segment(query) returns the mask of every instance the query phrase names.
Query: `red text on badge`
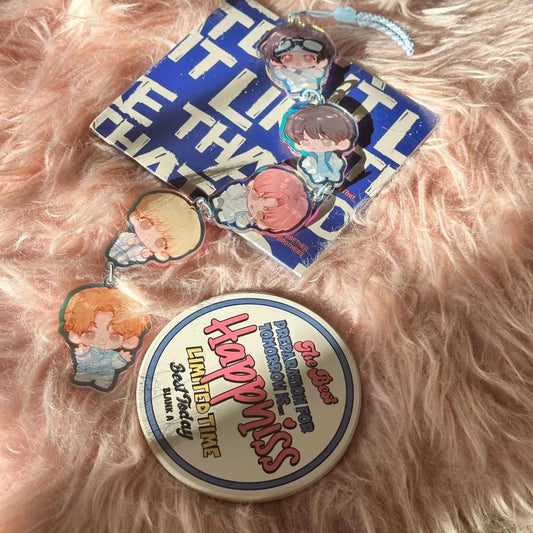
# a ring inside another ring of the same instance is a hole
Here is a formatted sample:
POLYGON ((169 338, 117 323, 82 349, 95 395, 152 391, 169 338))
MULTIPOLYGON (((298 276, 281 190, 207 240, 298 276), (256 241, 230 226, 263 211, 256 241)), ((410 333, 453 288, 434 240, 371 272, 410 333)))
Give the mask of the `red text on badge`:
POLYGON ((308 368, 307 374, 312 383, 317 389, 324 404, 329 405, 338 403, 338 398, 333 395, 329 387, 329 383, 333 382, 333 379, 327 370, 323 369, 317 368, 318 362, 314 359, 320 356, 320 352, 317 350, 313 341, 307 340, 305 341, 299 341, 294 344, 295 350, 299 352, 308 368))

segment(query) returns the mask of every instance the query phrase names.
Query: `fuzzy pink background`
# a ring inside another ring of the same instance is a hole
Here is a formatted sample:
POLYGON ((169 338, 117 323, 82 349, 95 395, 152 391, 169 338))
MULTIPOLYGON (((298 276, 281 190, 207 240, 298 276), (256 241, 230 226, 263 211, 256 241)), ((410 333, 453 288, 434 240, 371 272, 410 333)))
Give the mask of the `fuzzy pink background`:
MULTIPOLYGON (((217 294, 241 290, 262 291, 291 298, 327 318, 349 343, 361 371, 364 402, 359 427, 347 454, 330 474, 307 490, 283 501, 258 505, 227 504, 193 492, 167 474, 149 450, 136 419, 135 386, 141 356, 109 395, 70 386, 72 370, 68 348, 57 331, 59 310, 66 294, 77 286, 102 280, 105 247, 123 223, 126 211, 140 194, 165 185, 88 132, 89 121, 220 4, 216 1, 156 0, 5 0, 0 6, 1 277, 0 442, 0 530, 4 532, 151 531, 226 532, 487 532, 526 531, 533 523, 532 347, 533 327, 533 190, 533 4, 527 0, 361 0, 355 7, 392 17, 412 32, 417 54, 408 59, 394 43, 375 31, 336 27, 329 31, 340 52, 441 116, 439 128, 389 185, 301 280, 229 232, 209 227, 205 251, 185 262, 165 269, 140 267, 122 275, 120 285, 135 291, 153 317, 154 325, 145 346, 168 320, 189 306, 217 294)), ((335 3, 265 1, 266 6, 282 14, 299 8, 332 9, 335 3)))

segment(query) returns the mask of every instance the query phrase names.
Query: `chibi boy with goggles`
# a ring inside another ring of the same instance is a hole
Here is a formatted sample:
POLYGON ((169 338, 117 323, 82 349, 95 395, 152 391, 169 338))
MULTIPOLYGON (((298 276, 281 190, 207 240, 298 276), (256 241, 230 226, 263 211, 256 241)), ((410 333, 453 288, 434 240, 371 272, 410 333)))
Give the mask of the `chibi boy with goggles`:
POLYGON ((259 55, 266 61, 267 71, 273 82, 284 89, 292 96, 297 96, 307 90, 320 91, 327 76, 328 70, 335 56, 335 49, 333 44, 324 32, 311 26, 288 25, 274 28, 264 36, 258 46, 259 55))

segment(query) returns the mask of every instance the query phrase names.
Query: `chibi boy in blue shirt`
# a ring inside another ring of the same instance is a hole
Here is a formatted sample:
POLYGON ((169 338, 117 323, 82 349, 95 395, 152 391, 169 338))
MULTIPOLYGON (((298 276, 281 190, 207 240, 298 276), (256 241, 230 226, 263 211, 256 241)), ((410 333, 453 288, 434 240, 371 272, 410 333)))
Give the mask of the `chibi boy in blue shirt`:
POLYGON ((118 289, 102 286, 85 286, 68 295, 61 314, 61 332, 71 347, 71 355, 75 370, 72 382, 77 385, 88 386, 100 391, 107 392, 114 387, 119 373, 127 369, 134 362, 134 355, 140 346, 142 338, 149 328, 149 319, 140 312, 140 305, 118 289))

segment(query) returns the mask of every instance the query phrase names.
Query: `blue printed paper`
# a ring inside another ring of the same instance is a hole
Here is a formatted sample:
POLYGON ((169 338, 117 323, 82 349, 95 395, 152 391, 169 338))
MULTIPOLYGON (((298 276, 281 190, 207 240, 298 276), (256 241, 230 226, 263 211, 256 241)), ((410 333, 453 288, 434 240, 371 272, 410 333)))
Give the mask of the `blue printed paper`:
MULTIPOLYGON (((294 166, 298 158, 280 137, 280 122, 293 103, 267 76, 264 63, 257 55, 255 46, 265 33, 284 21, 254 1, 230 0, 210 15, 204 24, 191 33, 97 117, 90 127, 103 139, 134 159, 153 174, 191 196, 208 195, 221 189, 233 180, 245 179, 262 166, 285 162, 294 166)), ((375 195, 438 123, 435 115, 355 65, 339 61, 332 66, 324 93, 329 102, 342 106, 355 116, 359 127, 359 145, 348 159, 347 185, 328 202, 310 225, 289 236, 264 236, 251 230, 241 235, 299 275, 305 272, 325 246, 338 235, 361 200, 375 195)))

